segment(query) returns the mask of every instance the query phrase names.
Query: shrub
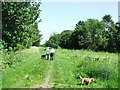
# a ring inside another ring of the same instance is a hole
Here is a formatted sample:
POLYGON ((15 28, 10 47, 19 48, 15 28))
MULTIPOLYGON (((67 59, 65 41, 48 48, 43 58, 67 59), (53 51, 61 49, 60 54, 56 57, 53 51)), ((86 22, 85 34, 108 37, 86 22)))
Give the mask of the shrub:
POLYGON ((2 58, 3 68, 10 67, 11 67, 14 63, 21 62, 21 58, 22 58, 20 54, 20 53, 12 51, 7 52, 9 51, 4 51, 2 54, 2 58))

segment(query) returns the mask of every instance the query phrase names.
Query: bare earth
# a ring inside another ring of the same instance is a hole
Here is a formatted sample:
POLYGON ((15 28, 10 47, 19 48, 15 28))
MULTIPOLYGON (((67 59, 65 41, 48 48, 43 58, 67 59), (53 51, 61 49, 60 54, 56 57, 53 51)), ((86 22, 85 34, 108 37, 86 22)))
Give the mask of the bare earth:
POLYGON ((53 63, 52 61, 52 64, 50 66, 47 77, 46 76, 45 81, 41 86, 43 88, 52 88, 53 84, 51 82, 51 74, 53 63))

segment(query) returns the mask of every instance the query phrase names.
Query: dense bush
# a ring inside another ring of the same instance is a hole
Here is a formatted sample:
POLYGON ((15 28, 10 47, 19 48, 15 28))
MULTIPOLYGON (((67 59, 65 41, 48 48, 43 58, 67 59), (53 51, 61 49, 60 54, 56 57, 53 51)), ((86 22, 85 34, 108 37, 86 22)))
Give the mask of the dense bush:
POLYGON ((3 51, 2 56, 2 61, 3 67, 2 65, 3 69, 7 67, 12 67, 12 65, 14 65, 16 63, 22 64, 19 62, 23 62, 22 61, 21 57, 22 59, 20 51, 19 53, 17 52, 11 51, 7 52, 9 51, 3 51))

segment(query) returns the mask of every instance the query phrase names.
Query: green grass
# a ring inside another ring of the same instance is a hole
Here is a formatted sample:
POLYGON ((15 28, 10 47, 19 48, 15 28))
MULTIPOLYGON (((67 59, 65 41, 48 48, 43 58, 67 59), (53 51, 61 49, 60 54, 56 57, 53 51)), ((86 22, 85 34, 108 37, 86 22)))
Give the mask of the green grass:
POLYGON ((72 50, 58 49, 56 52, 56 58, 54 62, 52 79, 54 83, 54 87, 59 88, 59 87, 66 88, 100 88, 117 88, 118 86, 118 54, 116 53, 98 52, 83 50, 72 50), (83 77, 93 77, 95 80, 96 81, 89 86, 85 85, 80 86, 81 82, 79 76, 81 75, 83 77))
POLYGON ((118 86, 118 54, 116 53, 101 52, 97 52, 85 50, 70 50, 60 49, 56 49, 55 59, 53 62, 46 60, 42 60, 40 56, 44 53, 44 52, 43 48, 39 48, 39 50, 32 48, 30 49, 26 49, 22 51, 16 52, 12 52, 8 54, 4 54, 3 57, 3 61, 8 62, 8 60, 13 61, 12 66, 10 67, 8 67, 8 65, 5 66, 3 70, 3 75, 2 79, 3 83, 2 87, 5 88, 15 88, 19 87, 24 88, 33 86, 36 84, 41 84, 43 83, 48 71, 51 64, 52 63, 53 63, 51 79, 54 84, 54 86, 52 87, 59 88, 117 88, 118 86), (81 87, 81 81, 79 77, 80 75, 83 77, 93 77, 95 80, 96 81, 89 85, 91 86, 83 85, 81 87), (27 79, 26 77, 27 75, 27 79))
POLYGON ((44 82, 44 78, 46 77, 47 73, 47 69, 49 66, 50 62, 49 62, 45 60, 41 60, 41 58, 42 50, 40 49, 41 50, 32 49, 28 49, 21 51, 17 52, 17 54, 13 53, 16 55, 12 56, 14 55, 11 55, 11 59, 15 59, 18 58, 22 61, 18 63, 19 62, 15 62, 11 67, 7 67, 6 69, 3 69, 3 77, 2 82, 3 80, 2 84, 3 88, 15 88, 19 87, 21 88, 26 87, 30 87, 36 84, 40 84, 44 82), (27 79, 26 77, 27 75, 27 79))

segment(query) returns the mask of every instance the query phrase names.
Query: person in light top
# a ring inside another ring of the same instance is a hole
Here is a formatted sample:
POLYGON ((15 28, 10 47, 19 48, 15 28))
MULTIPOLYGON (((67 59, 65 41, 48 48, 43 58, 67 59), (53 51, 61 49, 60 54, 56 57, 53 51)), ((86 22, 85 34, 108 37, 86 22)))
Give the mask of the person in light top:
POLYGON ((46 60, 49 60, 50 48, 48 46, 46 49, 46 57, 45 55, 46 60))
POLYGON ((54 60, 54 56, 55 52, 54 48, 50 48, 50 60, 54 60))

